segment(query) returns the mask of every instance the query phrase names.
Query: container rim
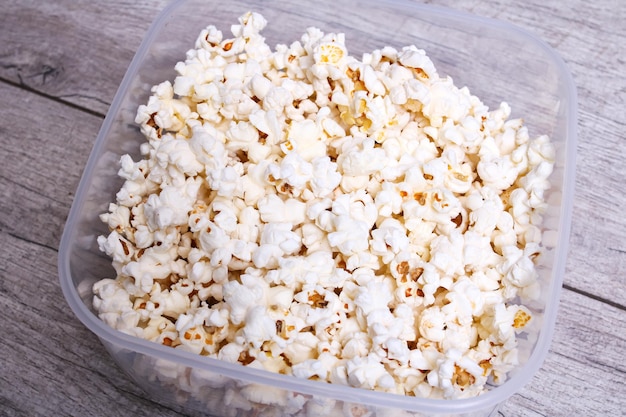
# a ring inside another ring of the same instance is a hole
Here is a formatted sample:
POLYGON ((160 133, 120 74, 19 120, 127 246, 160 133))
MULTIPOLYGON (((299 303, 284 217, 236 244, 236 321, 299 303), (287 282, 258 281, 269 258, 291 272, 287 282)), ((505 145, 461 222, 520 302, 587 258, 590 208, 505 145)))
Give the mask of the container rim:
MULTIPOLYGON (((461 412, 466 413, 497 406, 518 391, 526 384, 541 366, 547 355, 554 330, 558 308, 558 296, 553 304, 546 305, 543 328, 525 367, 500 385, 477 397, 462 399, 445 400, 410 397, 358 388, 298 379, 292 376, 276 374, 263 370, 254 369, 170 348, 129 335, 109 327, 87 308, 72 282, 70 255, 73 240, 76 234, 76 220, 84 205, 88 187, 94 174, 96 158, 101 152, 107 135, 112 125, 115 113, 119 108, 130 85, 157 34, 157 30, 188 0, 173 0, 161 11, 152 23, 131 62, 116 93, 101 127, 87 162, 68 215, 60 242, 58 258, 58 273, 63 294, 70 307, 79 320, 99 338, 136 352, 172 361, 182 365, 227 375, 231 377, 265 385, 270 384, 279 389, 329 397, 334 399, 361 403, 368 406, 384 406, 414 411, 441 413, 461 412)), ((568 248, 574 187, 577 111, 576 88, 571 74, 565 63, 552 47, 529 31, 507 22, 429 4, 417 4, 402 0, 401 7, 451 20, 463 20, 516 33, 541 48, 559 69, 566 90, 567 140, 565 158, 567 162, 564 173, 563 194, 559 224, 558 251, 566 255, 568 248)), ((549 291, 554 294, 560 294, 567 256, 556 256, 549 291)), ((379 0, 377 4, 398 7, 398 1, 379 0)))

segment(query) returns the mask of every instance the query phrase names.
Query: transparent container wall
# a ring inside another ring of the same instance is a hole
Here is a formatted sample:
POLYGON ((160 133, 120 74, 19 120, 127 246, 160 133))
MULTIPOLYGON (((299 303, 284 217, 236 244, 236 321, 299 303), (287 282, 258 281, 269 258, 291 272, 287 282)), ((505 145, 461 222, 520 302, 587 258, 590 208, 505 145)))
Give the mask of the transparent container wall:
POLYGON ((101 339, 103 344, 119 366, 141 387, 153 398, 164 404, 176 407, 184 406, 186 415, 195 416, 228 417, 320 417, 428 417, 433 416, 448 417, 482 417, 496 415, 498 406, 492 406, 487 409, 464 413, 454 413, 408 412, 400 408, 388 407, 381 405, 367 405, 357 400, 353 401, 337 399, 309 392, 276 387, 252 381, 243 377, 239 378, 227 373, 185 365, 177 361, 140 353, 101 339))
POLYGON ((62 240, 59 265, 60 277, 68 302, 79 318, 99 337, 118 363, 141 386, 155 397, 219 416, 287 416, 323 415, 311 410, 327 401, 335 404, 322 414, 329 416, 420 416, 424 415, 487 416, 495 412, 497 405, 520 388, 539 367, 549 346, 565 261, 571 201, 570 195, 574 172, 573 147, 575 121, 572 117, 575 95, 569 75, 551 50, 524 32, 503 24, 462 15, 447 10, 420 6, 408 1, 314 1, 295 5, 290 1, 246 1, 212 2, 204 0, 190 0, 177 3, 167 9, 151 28, 125 78, 106 118, 85 170, 62 240), (297 381, 298 391, 289 378, 258 375, 252 371, 221 368, 217 362, 187 357, 179 352, 141 340, 129 342, 127 337, 107 327, 93 314, 91 286, 99 279, 116 277, 109 258, 98 250, 96 237, 108 231, 98 216, 107 210, 122 182, 117 173, 120 156, 127 153, 139 158, 139 146, 144 140, 134 122, 137 107, 147 101, 152 85, 175 78, 174 65, 185 58, 186 51, 194 47, 196 37, 208 24, 215 24, 228 38, 231 26, 247 10, 261 12, 269 23, 263 33, 269 45, 288 44, 299 39, 307 27, 315 26, 326 32, 345 32, 348 51, 355 56, 384 46, 401 47, 414 44, 430 56, 441 75, 452 77, 458 86, 466 86, 493 109, 506 100, 513 109, 513 117, 523 117, 532 136, 548 133, 557 149, 557 160, 552 179, 553 188, 546 194, 545 232, 552 243, 540 261, 539 270, 543 297, 532 306, 536 318, 534 331, 521 338, 520 348, 525 366, 520 367, 505 384, 476 399, 447 402, 445 406, 428 400, 406 398, 380 393, 371 393, 347 387, 333 387, 310 381, 297 381), (275 404, 261 396, 251 407, 237 396, 252 384, 275 384, 265 388, 288 403, 275 404), (293 411, 301 396, 304 411, 293 411), (364 407, 364 414, 358 414, 359 407, 364 407))

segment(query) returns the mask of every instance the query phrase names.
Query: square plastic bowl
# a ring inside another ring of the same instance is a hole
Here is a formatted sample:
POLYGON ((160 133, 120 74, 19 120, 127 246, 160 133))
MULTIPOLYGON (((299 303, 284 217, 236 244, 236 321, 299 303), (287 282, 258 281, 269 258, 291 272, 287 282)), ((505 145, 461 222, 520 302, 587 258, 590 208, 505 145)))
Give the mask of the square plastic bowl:
POLYGON ((159 15, 149 30, 125 76, 104 121, 87 164, 66 224, 59 251, 59 276, 64 294, 70 307, 85 326, 97 335, 119 366, 151 396, 159 401, 179 404, 191 412, 198 411, 217 416, 299 416, 320 415, 315 410, 325 409, 326 416, 492 416, 500 404, 523 387, 540 367, 547 353, 553 333, 567 251, 574 179, 576 138, 576 97, 572 79, 563 62, 550 47, 530 34, 508 24, 408 1, 352 0, 348 1, 320 0, 295 4, 290 1, 234 1, 184 0, 172 3, 159 15), (97 317, 92 306, 92 285, 100 279, 115 277, 109 258, 98 250, 96 237, 109 232, 98 216, 106 210, 123 182, 117 175, 119 157, 126 153, 139 157, 139 144, 145 141, 134 122, 137 107, 146 102, 152 85, 175 78, 174 65, 185 57, 201 30, 211 23, 227 34, 238 17, 248 11, 260 12, 269 22, 263 33, 270 47, 299 39, 306 27, 315 26, 326 32, 344 32, 349 52, 355 56, 385 46, 400 47, 413 44, 427 52, 441 75, 450 75, 457 86, 468 86, 471 92, 493 109, 505 100, 512 106, 514 117, 523 117, 531 135, 548 134, 556 148, 556 164, 551 179, 552 187, 546 195, 548 207, 544 217, 544 236, 552 242, 538 268, 542 293, 539 303, 532 308, 538 324, 537 335, 519 341, 521 365, 510 373, 507 381, 474 398, 458 400, 435 400, 389 394, 301 379, 231 364, 174 349, 127 335, 109 327, 97 317), (238 393, 249 388, 263 389, 272 395, 259 395, 258 401, 242 401, 238 393))

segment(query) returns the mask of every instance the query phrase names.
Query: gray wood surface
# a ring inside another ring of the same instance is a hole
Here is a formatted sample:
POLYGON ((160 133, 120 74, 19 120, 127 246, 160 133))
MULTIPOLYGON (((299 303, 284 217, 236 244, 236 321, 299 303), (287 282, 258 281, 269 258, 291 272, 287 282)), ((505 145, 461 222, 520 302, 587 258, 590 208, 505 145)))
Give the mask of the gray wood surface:
MULTIPOLYGON (((60 1, 53 2, 0 0, 0 211, 0 353, 0 416, 180 416, 184 413, 148 399, 114 364, 96 337, 75 318, 63 298, 57 276, 57 261, 59 241, 78 181, 105 114, 134 53, 154 16, 167 4, 164 0, 60 1)), ((570 250, 555 337, 544 365, 525 388, 506 402, 498 413, 503 416, 620 416, 626 414, 626 215, 626 164, 626 3, 621 0, 580 1, 532 0, 514 3, 495 0, 441 0, 428 2, 508 21, 539 35, 563 57, 574 76, 579 95, 578 150, 575 203, 570 250)))

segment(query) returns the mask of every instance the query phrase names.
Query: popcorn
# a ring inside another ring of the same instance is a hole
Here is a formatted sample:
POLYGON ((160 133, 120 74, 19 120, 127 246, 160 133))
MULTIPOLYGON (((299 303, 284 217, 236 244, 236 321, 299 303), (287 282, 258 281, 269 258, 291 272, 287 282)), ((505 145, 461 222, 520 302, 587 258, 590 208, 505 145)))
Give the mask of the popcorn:
POLYGON ((253 347, 258 348, 266 341, 274 338, 276 334, 276 322, 267 314, 264 306, 255 306, 248 309, 245 319, 245 324, 242 330, 242 335, 245 341, 253 347))
POLYGON ((439 306, 432 306, 421 312, 419 324, 419 334, 429 340, 435 342, 440 342, 444 340, 446 323, 444 314, 439 306))
MULTIPOLYGON (((176 79, 155 85, 146 104, 139 107, 135 120, 146 138, 139 161, 122 155, 118 174, 125 182, 101 219, 111 231, 97 239, 99 249, 111 257, 117 278, 95 282, 93 306, 106 324, 126 333, 189 352, 267 371, 392 393, 433 398, 464 398, 484 393, 488 383, 501 383, 519 362, 518 335, 530 339, 536 319, 531 304, 541 293, 536 264, 543 251, 542 218, 554 163, 554 148, 545 134, 532 139, 522 119, 510 119, 511 107, 503 102, 493 111, 449 77, 440 76, 426 52, 414 46, 377 49, 357 59, 349 54, 343 34, 308 28, 299 40, 270 49, 260 33, 268 22, 252 11, 241 16, 228 35, 211 26, 202 31, 184 60, 175 65, 176 79)), ((226 406, 229 415, 259 407, 272 412, 277 405, 292 414, 379 415, 361 406, 319 400, 250 383, 239 386, 222 377, 161 363, 149 367, 159 378, 216 407, 226 406), (216 400, 206 394, 207 387, 222 394, 216 400)))
POLYGON ((346 369, 348 376, 348 382, 353 386, 371 389, 375 387, 379 387, 385 389, 391 389, 394 385, 394 379, 387 371, 378 357, 371 354, 363 358, 361 357, 356 357, 346 362, 346 369))
POLYGON ((98 237, 97 241, 100 250, 112 258, 113 262, 117 264, 126 264, 132 259, 132 255, 134 252, 132 243, 122 236, 117 231, 113 230, 107 237, 101 236, 98 237))
POLYGON ((229 321, 236 325, 242 324, 248 313, 248 310, 260 304, 265 297, 265 285, 263 285, 261 280, 255 280, 248 275, 244 275, 241 280, 245 279, 244 284, 237 281, 228 281, 223 286, 223 298, 229 310, 229 321))
POLYGON ((93 288, 94 294, 94 306, 99 312, 100 318, 107 324, 112 327, 127 333, 136 333, 137 325, 139 321, 139 315, 133 308, 132 303, 122 285, 118 281, 109 279, 104 279, 95 283, 93 288))

